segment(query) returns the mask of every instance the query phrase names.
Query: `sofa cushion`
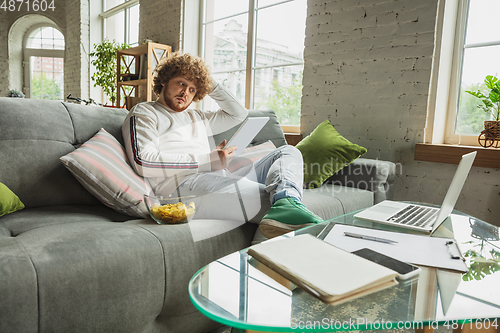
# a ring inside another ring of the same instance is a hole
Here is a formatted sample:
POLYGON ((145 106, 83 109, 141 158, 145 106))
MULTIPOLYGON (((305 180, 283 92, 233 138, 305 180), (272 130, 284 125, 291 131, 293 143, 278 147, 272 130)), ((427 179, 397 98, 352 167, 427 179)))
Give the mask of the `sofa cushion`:
MULTIPOLYGON (((217 259, 251 245, 252 238, 257 228, 257 224, 236 221, 213 219, 195 219, 188 223, 173 225, 161 225, 154 223, 149 219, 132 220, 125 223, 141 226, 155 236, 162 246, 164 252, 166 273, 168 288, 164 291, 165 302, 160 316, 179 316, 196 311, 189 298, 187 283, 194 274, 202 267, 217 259)), ((172 332, 195 332, 188 329, 190 323, 185 323, 182 330, 171 329, 172 332)))
POLYGON ((85 142, 90 138, 101 128, 103 128, 119 141, 122 146, 123 144, 122 133, 121 131, 122 125, 128 112, 126 109, 105 107, 89 105, 83 105, 72 103, 62 103, 66 109, 71 119, 74 129, 74 144, 76 147, 85 142))
POLYGON ((36 270, 33 264, 29 253, 17 238, 0 234, 0 293, 1 297, 0 306, 0 332, 39 332, 40 330, 38 326, 39 322, 38 284, 36 270))
MULTIPOLYGON (((37 321, 38 327, 32 331, 47 332, 153 332, 152 326, 162 309, 166 289, 181 289, 177 286, 167 288, 166 284, 176 272, 166 272, 164 263, 165 259, 161 244, 147 229, 130 224, 89 221, 85 223, 70 223, 36 228, 12 238, 21 245, 22 251, 28 254, 36 275, 35 290, 36 303, 38 307, 34 317, 37 321)), ((2 314, 2 319, 23 309, 10 307, 8 312, 2 314)), ((0 270, 0 281, 4 278, 10 268, 0 270)), ((24 290, 15 296, 20 297, 25 295, 24 290)), ((6 331, 18 331, 12 326, 6 331)), ((25 312, 26 317, 32 313, 25 312)))
POLYGON ((74 151, 79 145, 92 137, 100 128, 104 128, 111 134, 117 133, 121 135, 121 126, 127 114, 127 110, 121 109, 82 105, 62 102, 0 97, 0 114, 1 118, 0 143, 0 181, 6 185, 17 195, 27 208, 43 206, 70 204, 83 204, 92 205, 100 202, 84 188, 59 161, 60 157, 74 151))
POLYGON ((1 217, 0 222, 0 235, 3 230, 7 230, 8 235, 14 237, 25 232, 42 227, 72 223, 82 224, 93 221, 108 222, 113 222, 118 223, 136 219, 128 215, 121 214, 99 203, 96 205, 71 205, 51 206, 37 207, 26 209, 1 217))
POLYGON ((393 185, 396 175, 396 164, 392 162, 362 158, 358 158, 346 167, 342 169, 326 181, 327 183, 356 188, 370 191, 374 193, 374 205, 384 200, 391 199, 393 198, 393 185))
POLYGON ((327 119, 315 128, 312 133, 298 143, 296 146, 302 153, 304 161, 304 182, 307 188, 315 188, 320 186, 326 180, 338 171, 368 151, 365 148, 351 142, 338 133, 327 119))
POLYGON ((141 218, 145 218, 149 216, 147 209, 142 195, 153 192, 144 179, 135 173, 131 166, 124 149, 120 143, 111 135, 102 128, 95 136, 83 144, 75 151, 60 158, 63 163, 81 184, 100 201, 106 205, 121 213, 141 218))
MULTIPOLYGON (((283 145, 287 144, 281 126, 277 117, 273 110, 249 110, 248 117, 269 117, 270 119, 262 129, 255 137, 248 146, 256 146, 271 140, 276 147, 279 147, 283 145)), ((219 144, 225 139, 229 141, 229 140, 234 134, 241 125, 238 125, 224 132, 217 134, 213 136, 214 143, 214 147, 219 144)))
POLYGON ((323 184, 321 187, 312 189, 306 189, 304 190, 302 202, 307 208, 325 220, 365 208, 372 206, 374 201, 374 193, 370 191, 342 186, 333 184, 323 184))
POLYGON ((7 186, 0 182, 0 216, 12 213, 21 209, 25 207, 18 197, 18 196, 13 193, 7 186))

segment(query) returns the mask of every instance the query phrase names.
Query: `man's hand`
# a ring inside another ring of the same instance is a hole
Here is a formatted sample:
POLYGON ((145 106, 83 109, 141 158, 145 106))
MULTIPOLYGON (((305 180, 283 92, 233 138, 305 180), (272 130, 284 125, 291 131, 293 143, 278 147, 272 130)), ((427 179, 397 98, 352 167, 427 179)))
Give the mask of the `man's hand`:
POLYGON ((226 140, 223 140, 210 154, 211 167, 212 171, 226 169, 232 158, 234 157, 234 152, 239 148, 236 146, 231 146, 224 149, 224 147, 226 144, 226 140))

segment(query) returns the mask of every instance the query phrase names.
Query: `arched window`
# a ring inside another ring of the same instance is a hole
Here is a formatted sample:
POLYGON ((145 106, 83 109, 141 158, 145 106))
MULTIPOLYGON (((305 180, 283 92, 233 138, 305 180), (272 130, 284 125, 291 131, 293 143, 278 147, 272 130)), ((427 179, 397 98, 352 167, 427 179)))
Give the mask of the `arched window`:
POLYGON ((27 38, 25 39, 24 58, 24 69, 26 92, 27 97, 34 99, 64 100, 64 50, 65 46, 64 37, 58 29, 50 26, 39 26, 31 29, 27 32, 27 38))

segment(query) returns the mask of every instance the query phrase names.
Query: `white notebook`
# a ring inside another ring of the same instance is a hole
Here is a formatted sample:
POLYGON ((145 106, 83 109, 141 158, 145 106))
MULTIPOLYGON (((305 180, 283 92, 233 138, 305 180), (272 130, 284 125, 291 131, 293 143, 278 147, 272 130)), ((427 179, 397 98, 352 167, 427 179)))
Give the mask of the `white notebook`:
POLYGON ((306 234, 278 240, 268 241, 252 246, 248 250, 249 255, 291 281, 311 294, 330 304, 339 304, 392 286, 397 284, 396 278, 399 274, 394 271, 378 264, 340 249, 313 236, 306 234))

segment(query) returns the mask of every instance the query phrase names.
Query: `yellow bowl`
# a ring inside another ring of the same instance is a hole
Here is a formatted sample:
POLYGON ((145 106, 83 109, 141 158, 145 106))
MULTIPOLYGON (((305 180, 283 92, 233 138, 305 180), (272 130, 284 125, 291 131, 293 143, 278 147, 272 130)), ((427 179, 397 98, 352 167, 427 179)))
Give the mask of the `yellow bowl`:
POLYGON ((148 195, 144 195, 144 201, 152 219, 159 224, 176 224, 187 223, 194 217, 196 209, 196 203, 195 205, 196 198, 195 196, 175 197, 159 197, 148 195))

